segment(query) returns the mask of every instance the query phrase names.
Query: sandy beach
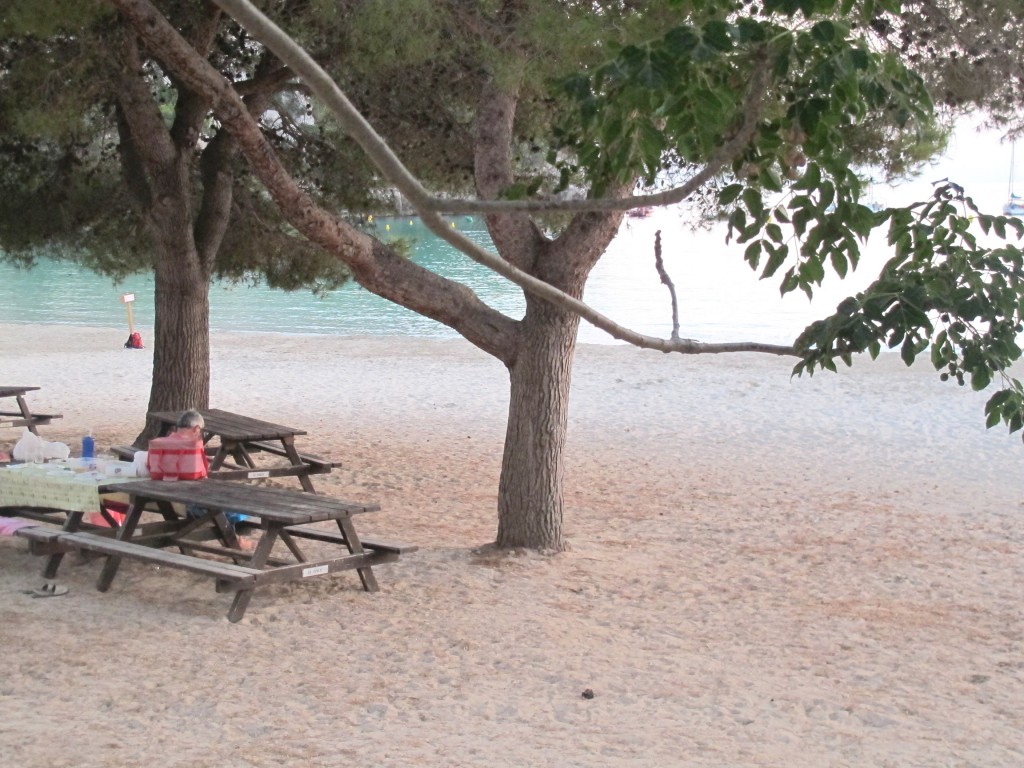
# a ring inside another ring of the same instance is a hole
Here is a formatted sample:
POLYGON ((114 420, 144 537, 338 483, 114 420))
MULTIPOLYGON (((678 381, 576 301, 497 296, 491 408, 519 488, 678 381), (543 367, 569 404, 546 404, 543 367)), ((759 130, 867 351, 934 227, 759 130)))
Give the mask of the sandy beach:
MULTIPOLYGON (((1024 486, 1021 438, 984 427, 984 395, 939 382, 933 370, 888 357, 833 374, 790 379, 790 360, 760 356, 680 357, 616 346, 580 346, 574 373, 565 496, 569 553, 495 556, 479 549, 493 539, 508 389, 504 367, 464 341, 219 334, 212 339, 212 406, 304 428, 302 448, 342 463, 316 483, 322 493, 380 503, 382 511, 360 518, 360 533, 419 545, 419 551, 375 569, 382 590, 368 595, 352 573, 258 591, 241 623, 224 619, 230 597, 216 593, 209 578, 127 562, 109 593, 95 591, 99 562, 66 561, 58 578, 69 594, 37 600, 24 592, 39 585, 42 564, 19 538, 0 537, 0 637, 6 660, 0 684, 0 765, 27 768, 142 766, 269 768, 273 766, 1024 766, 1024 486)), ((65 415, 40 433, 77 449, 89 429, 100 448, 133 440, 148 402, 151 350, 124 350, 121 329, 0 325, 0 382, 42 386, 28 397, 33 410, 65 415)), ((19 433, 3 430, 0 449, 10 449, 19 433)))

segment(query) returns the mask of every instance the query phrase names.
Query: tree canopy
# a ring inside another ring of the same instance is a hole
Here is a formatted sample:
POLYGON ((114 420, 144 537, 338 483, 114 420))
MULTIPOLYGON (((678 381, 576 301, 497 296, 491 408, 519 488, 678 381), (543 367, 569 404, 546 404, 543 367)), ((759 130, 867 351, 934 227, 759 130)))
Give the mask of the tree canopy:
MULTIPOLYGON (((1020 224, 1010 219, 980 215, 953 185, 920 206, 876 212, 862 203, 859 167, 871 165, 900 174, 940 147, 948 123, 932 106, 942 68, 917 73, 910 65, 918 43, 903 51, 886 36, 908 7, 897 1, 771 0, 758 3, 666 0, 654 3, 407 0, 330 3, 281 0, 264 5, 278 26, 246 0, 215 0, 215 4, 106 0, 124 23, 116 37, 113 83, 137 86, 140 71, 155 94, 174 91, 163 103, 167 123, 201 134, 176 146, 214 160, 218 143, 247 160, 213 165, 219 173, 230 167, 240 200, 250 199, 258 218, 278 209, 281 236, 303 235, 369 290, 448 325, 504 363, 510 374, 511 402, 499 494, 499 545, 563 548, 561 479, 572 356, 580 317, 637 346, 692 354, 751 351, 798 355, 797 373, 850 361, 857 352, 898 346, 908 362, 928 348, 943 375, 982 388, 993 380, 1004 383, 988 410, 1018 429, 1024 400, 1006 368, 1019 357, 1020 255, 1015 247, 990 248, 974 234, 972 221, 998 236, 1020 224), (810 327, 792 347, 652 338, 624 329, 581 302, 586 280, 630 207, 678 202, 700 192, 714 200, 748 263, 785 291, 813 292, 829 268, 842 275, 857 267, 862 240, 885 226, 895 255, 872 288, 840 305, 836 315, 810 327), (525 289, 527 309, 522 319, 503 316, 460 285, 408 262, 343 215, 392 186, 405 195, 435 232, 525 289), (440 212, 483 212, 497 253, 486 252, 443 225, 440 212), (676 181, 671 188, 642 194, 669 169, 676 181), (563 218, 552 234, 536 218, 554 212, 563 218), (214 7, 226 10, 241 26, 220 18, 214 7)), ((115 119, 118 152, 147 122, 115 91, 113 115, 135 119, 127 133, 115 119)), ((185 266, 204 253, 201 227, 195 229, 195 247, 175 255, 174 226, 163 226, 164 251, 185 266)), ((189 165, 205 198, 220 176, 189 165)), ((171 290, 164 306, 172 318, 178 308, 171 290)), ((150 223, 165 215, 159 206, 149 207, 150 223)), ((176 291, 178 272, 167 271, 164 278, 176 291)), ((173 167, 151 163, 156 179, 173 167)), ((89 35, 108 29, 97 17, 89 35)))
MULTIPOLYGON (((140 200, 152 192, 142 190, 139 158, 125 141, 123 92, 118 70, 122 33, 105 3, 11 0, 0 15, 0 254, 28 265, 39 255, 77 260, 99 272, 118 278, 133 272, 152 270, 156 256, 151 233, 139 218, 140 200)), ((237 25, 220 28, 212 56, 248 95, 261 91, 273 109, 265 114, 265 130, 293 172, 305 178, 328 205, 364 209, 369 203, 371 168, 330 137, 329 127, 306 119, 309 103, 295 94, 294 85, 261 61, 258 48, 237 25)), ((231 220, 212 265, 211 276, 240 280, 259 274, 272 286, 292 289, 304 286, 327 289, 347 280, 347 272, 287 225, 240 160, 233 161, 231 220)), ((186 103, 174 80, 150 65, 145 72, 153 102, 169 132, 186 103)), ((216 124, 201 124, 189 172, 198 191, 204 189, 201 156, 214 143, 216 124)), ((188 34, 202 28, 201 4, 185 1, 167 4, 188 34)))

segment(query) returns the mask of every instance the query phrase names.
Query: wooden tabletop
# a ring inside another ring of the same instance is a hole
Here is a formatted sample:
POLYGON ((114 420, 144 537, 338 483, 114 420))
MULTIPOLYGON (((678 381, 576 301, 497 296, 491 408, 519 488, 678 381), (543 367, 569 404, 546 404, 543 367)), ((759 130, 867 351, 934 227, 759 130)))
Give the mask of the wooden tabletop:
POLYGON ((26 386, 0 385, 0 397, 15 397, 24 394, 29 391, 39 390, 41 388, 37 386, 26 386))
MULTIPOLYGON (((297 435, 306 435, 306 431, 253 418, 218 409, 198 410, 205 420, 204 432, 219 436, 223 440, 242 442, 280 439, 297 435)), ((151 412, 149 416, 171 426, 175 426, 183 411, 168 411, 164 412, 151 412)))
POLYGON ((360 504, 300 491, 258 485, 204 480, 192 481, 148 481, 122 482, 100 487, 100 493, 115 492, 152 500, 185 503, 216 509, 242 513, 285 525, 297 525, 345 518, 358 513, 377 511, 381 508, 375 503, 360 504))

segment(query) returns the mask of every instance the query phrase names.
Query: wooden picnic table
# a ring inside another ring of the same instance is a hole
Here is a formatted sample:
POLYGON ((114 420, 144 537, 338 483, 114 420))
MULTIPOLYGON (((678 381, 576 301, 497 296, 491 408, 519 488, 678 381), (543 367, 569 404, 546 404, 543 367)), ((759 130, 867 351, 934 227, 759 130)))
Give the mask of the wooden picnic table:
MULTIPOLYGON (((199 410, 204 420, 203 439, 211 455, 210 468, 211 477, 218 479, 254 479, 285 476, 296 476, 306 492, 316 492, 309 475, 328 473, 336 466, 335 462, 298 451, 295 445, 294 437, 308 434, 303 430, 217 409, 199 410), (287 464, 268 467, 258 467, 252 455, 266 453, 286 459, 287 464), (218 438, 217 445, 209 446, 214 437, 218 438)), ((183 411, 150 412, 150 417, 161 422, 161 436, 173 431, 183 411)))
POLYGON ((126 519, 114 536, 77 530, 82 514, 69 515, 63 530, 18 529, 17 535, 37 540, 45 539, 52 552, 49 565, 70 550, 93 552, 108 557, 96 585, 103 593, 109 589, 124 558, 201 573, 216 578, 217 592, 232 591, 236 594, 227 616, 233 623, 242 618, 256 587, 268 584, 301 580, 345 570, 356 570, 366 591, 379 590, 372 566, 397 559, 400 554, 416 551, 417 547, 359 539, 352 516, 379 510, 379 505, 348 502, 306 492, 249 484, 200 481, 162 481, 146 480, 99 487, 101 492, 127 493, 130 500, 126 519), (260 538, 253 552, 242 550, 224 511, 240 512, 259 521, 260 538), (310 559, 299 544, 311 540, 337 548, 324 558, 310 559), (177 513, 176 505, 195 505, 205 512, 194 518, 177 513), (143 512, 157 512, 163 520, 141 525, 143 512), (337 530, 315 527, 315 523, 333 522, 337 530), (274 551, 276 542, 282 542, 287 552, 274 551))
POLYGON ((33 414, 29 408, 25 399, 26 392, 37 391, 40 387, 32 386, 0 385, 0 400, 12 398, 16 400, 18 410, 0 410, 0 427, 26 427, 35 434, 39 434, 35 426, 42 424, 48 424, 54 419, 62 418, 62 414, 33 414))
MULTIPOLYGON (((120 497, 115 493, 99 493, 100 484, 107 488, 120 480, 102 476, 97 472, 79 473, 46 464, 13 464, 0 467, 0 516, 21 518, 63 527, 71 526, 71 530, 87 530, 112 537, 121 520, 119 510, 123 508, 120 497)), ((47 581, 54 578, 63 556, 61 549, 53 545, 54 534, 62 529, 46 526, 34 526, 24 531, 21 536, 28 539, 29 551, 34 555, 49 555, 43 574, 47 581)))
POLYGON ((111 515, 112 503, 118 498, 99 493, 99 486, 119 482, 120 478, 107 477, 101 472, 75 472, 62 463, 17 463, 0 467, 0 515, 21 517, 61 525, 69 514, 74 512, 85 513, 89 522, 116 527, 120 522, 111 515))

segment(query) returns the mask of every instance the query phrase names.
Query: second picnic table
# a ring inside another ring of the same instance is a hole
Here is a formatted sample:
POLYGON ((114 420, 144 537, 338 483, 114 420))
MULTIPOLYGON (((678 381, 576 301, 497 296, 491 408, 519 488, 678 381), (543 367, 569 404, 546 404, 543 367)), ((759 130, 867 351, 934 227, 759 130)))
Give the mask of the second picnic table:
MULTIPOLYGON (((204 420, 204 442, 208 445, 215 436, 220 443, 213 447, 210 464, 211 477, 218 479, 251 479, 286 476, 296 476, 306 492, 316 492, 308 475, 328 473, 335 467, 336 463, 319 457, 298 452, 294 440, 295 436, 306 435, 306 431, 218 409, 198 410, 204 420), (257 466, 252 454, 261 452, 268 453, 286 459, 289 464, 263 468, 257 466)), ((161 435, 172 431, 184 411, 161 411, 148 414, 162 424, 161 435)))
POLYGON ((0 400, 14 398, 17 404, 17 410, 0 410, 0 427, 16 427, 23 426, 28 428, 32 433, 38 434, 36 426, 40 424, 49 424, 51 420, 62 418, 61 414, 32 414, 25 399, 26 392, 39 390, 40 387, 32 386, 0 385, 0 400))

